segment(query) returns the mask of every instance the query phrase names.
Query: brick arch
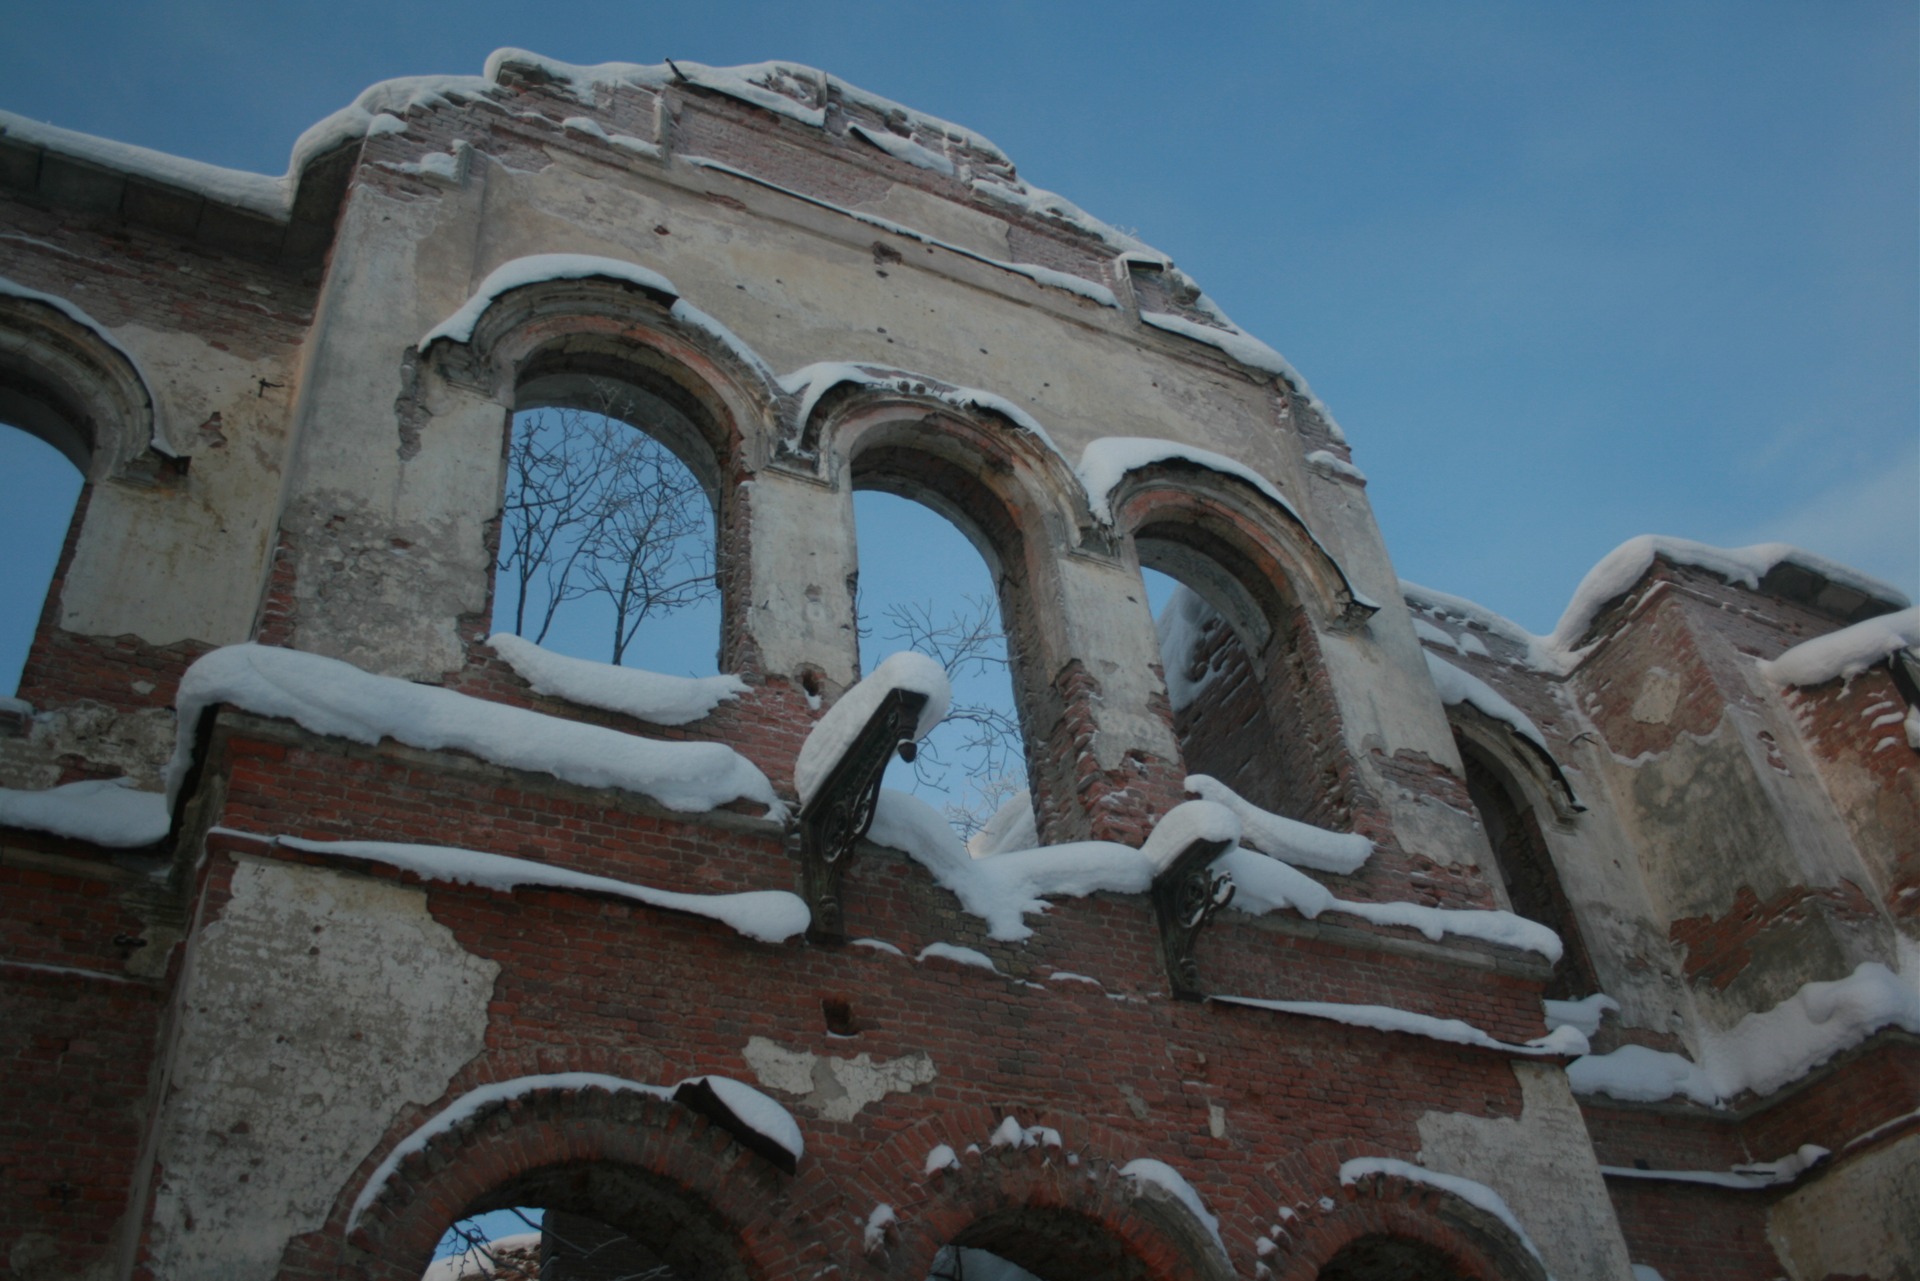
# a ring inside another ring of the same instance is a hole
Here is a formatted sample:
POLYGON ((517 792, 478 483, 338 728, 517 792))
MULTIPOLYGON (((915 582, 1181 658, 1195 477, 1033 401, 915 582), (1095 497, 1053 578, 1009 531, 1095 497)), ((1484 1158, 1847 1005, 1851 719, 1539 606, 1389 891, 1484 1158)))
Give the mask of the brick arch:
POLYGON ((1341 728, 1341 717, 1322 653, 1322 633, 1348 625, 1355 611, 1365 612, 1336 565, 1275 502, 1244 481, 1189 464, 1165 463, 1130 473, 1117 492, 1116 521, 1142 566, 1163 570, 1197 592, 1227 624, 1205 637, 1207 663, 1216 674, 1194 703, 1173 712, 1186 772, 1215 776, 1256 805, 1308 822, 1341 830, 1354 825, 1359 811, 1378 808, 1365 790, 1341 728))
POLYGON ((1043 1275, 1063 1251, 1078 1251, 1079 1270, 1062 1274, 1112 1281, 1225 1281, 1236 1274, 1204 1228, 1168 1197, 1118 1173, 1128 1159, 1148 1155, 1140 1141, 1077 1114, 966 1106, 920 1120, 877 1150, 866 1164, 856 1199, 892 1205, 898 1217, 885 1248, 890 1275, 926 1277, 941 1247, 952 1244, 988 1249, 1043 1275), (1023 1125, 1051 1127, 1061 1137, 1058 1147, 1042 1141, 1026 1147, 991 1147, 988 1139, 1009 1114, 1023 1125), (959 1166, 927 1173, 927 1153, 942 1143, 959 1153, 959 1166))
POLYGON ((1545 1266, 1499 1218, 1438 1187, 1388 1174, 1372 1174, 1342 1188, 1332 1210, 1296 1218, 1277 1238, 1265 1262, 1276 1281, 1318 1281, 1324 1274, 1347 1281, 1396 1275, 1389 1270, 1396 1262, 1409 1259, 1450 1269, 1449 1281, 1549 1281, 1545 1266))
POLYGON ((347 1236, 338 1274, 380 1281, 417 1281, 446 1227, 463 1216, 516 1205, 540 1205, 574 1211, 637 1237, 689 1281, 769 1281, 789 1275, 800 1258, 820 1255, 817 1235, 802 1210, 807 1179, 787 1176, 720 1127, 662 1094, 589 1085, 548 1085, 487 1104, 397 1163, 355 1221, 351 1217, 352 1198, 364 1194, 358 1182, 344 1191, 332 1218, 347 1236))
POLYGON ((782 394, 764 363, 736 339, 724 339, 710 325, 696 322, 676 294, 621 278, 539 280, 501 293, 483 310, 466 342, 438 338, 410 361, 400 417, 418 422, 430 416, 422 384, 433 376, 495 402, 508 412, 546 406, 605 412, 649 434, 685 463, 706 492, 714 514, 714 559, 721 603, 720 670, 754 673, 760 667, 748 620, 752 586, 750 478, 769 446, 782 394))
POLYGON ((47 442, 66 456, 90 483, 108 478, 151 450, 171 455, 160 420, 159 402, 132 358, 79 311, 58 299, 0 291, 0 420, 47 442))
POLYGON ((849 382, 833 389, 810 417, 821 426, 827 469, 839 490, 877 489, 918 503, 950 521, 978 549, 993 579, 1006 638, 1015 707, 1023 731, 1028 779, 1043 840, 1081 840, 1093 835, 1096 795, 1082 786, 1084 703, 1097 696, 1058 612, 1066 597, 1060 560, 1079 540, 1084 503, 1077 478, 1045 439, 1000 413, 949 403, 926 383, 873 385, 849 382))

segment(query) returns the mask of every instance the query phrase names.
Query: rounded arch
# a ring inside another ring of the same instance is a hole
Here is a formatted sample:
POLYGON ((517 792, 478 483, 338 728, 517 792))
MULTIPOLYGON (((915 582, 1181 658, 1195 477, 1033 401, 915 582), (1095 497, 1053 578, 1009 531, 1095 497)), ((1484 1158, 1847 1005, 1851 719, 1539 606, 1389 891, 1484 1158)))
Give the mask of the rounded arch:
POLYGON ((1483 828, 1511 909, 1518 915, 1553 928, 1564 944, 1543 995, 1549 999, 1573 1000, 1601 990, 1578 917, 1564 888, 1547 834, 1549 825, 1567 831, 1580 808, 1550 755, 1506 726, 1465 703, 1448 706, 1447 712, 1463 767, 1468 794, 1483 828))
POLYGON ((876 1149, 859 1175, 876 1200, 898 1199, 901 1185, 918 1185, 918 1196, 901 1209, 888 1250, 891 1275, 926 1277, 946 1246, 986 1250, 1046 1281, 1226 1281, 1237 1274, 1210 1228, 1156 1183, 1123 1175, 1114 1154, 1134 1147, 1126 1136, 1084 1116, 1047 1112, 1018 1145, 989 1140, 1009 1119, 988 1108, 970 1106, 921 1119, 876 1149), (965 1147, 949 1163, 927 1169, 927 1153, 942 1145, 965 1147), (975 1135, 979 1141, 968 1148, 957 1135, 975 1135))
POLYGON ((578 409, 616 419, 644 432, 686 466, 705 493, 713 518, 713 576, 720 600, 717 670, 751 672, 759 666, 747 623, 753 559, 749 547, 749 480, 778 420, 779 391, 763 361, 725 328, 685 302, 665 279, 614 261, 561 259, 540 277, 542 258, 515 260, 494 273, 465 307, 422 341, 401 414, 419 423, 430 415, 420 376, 426 372, 492 400, 509 413, 536 408, 578 409))
POLYGON ((0 419, 47 442, 67 457, 90 482, 105 479, 152 448, 170 454, 160 430, 158 403, 135 361, 83 312, 58 298, 0 287, 0 419))
POLYGON ((1291 1281, 1395 1281, 1404 1276, 1432 1276, 1450 1281, 1549 1281, 1549 1273, 1529 1242, 1498 1216, 1443 1188, 1390 1174, 1376 1173, 1360 1178, 1328 1212, 1293 1220, 1294 1232, 1279 1235, 1275 1274, 1291 1281))
POLYGON ((682 1281, 769 1281, 781 1275, 779 1261, 818 1245, 793 1193, 793 1180, 711 1120, 659 1092, 554 1083, 493 1100, 431 1137, 359 1194, 374 1193, 363 1207, 336 1210, 347 1228, 346 1262, 360 1274, 396 1281, 416 1281, 448 1225, 461 1217, 514 1206, 535 1206, 581 1216, 627 1235, 670 1267, 682 1281))
POLYGON ((1161 633, 1169 646, 1179 639, 1179 652, 1163 653, 1173 726, 1187 773, 1213 776, 1255 805, 1304 821, 1344 829, 1361 803, 1355 765, 1338 729, 1341 714, 1324 670, 1322 634, 1347 628, 1373 611, 1347 585, 1343 572, 1287 509, 1243 479, 1177 460, 1160 462, 1127 473, 1114 492, 1115 523, 1142 568, 1158 570, 1181 583, 1207 607, 1161 633))

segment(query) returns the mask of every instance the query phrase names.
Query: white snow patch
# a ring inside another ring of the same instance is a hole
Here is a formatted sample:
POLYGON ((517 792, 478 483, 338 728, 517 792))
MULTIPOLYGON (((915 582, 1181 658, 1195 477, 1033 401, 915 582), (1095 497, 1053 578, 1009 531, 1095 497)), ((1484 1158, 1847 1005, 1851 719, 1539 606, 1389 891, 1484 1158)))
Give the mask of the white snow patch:
POLYGON ((1140 852, 1156 876, 1170 868, 1184 851, 1196 842, 1225 842, 1230 845, 1238 842, 1241 835, 1241 825, 1235 811, 1225 805, 1206 799, 1183 802, 1165 814, 1154 826, 1140 852))
POLYGON ((561 655, 510 633, 495 633, 486 642, 537 692, 625 714, 656 724, 679 726, 704 718, 722 702, 747 694, 750 688, 738 676, 726 675, 699 678, 677 677, 561 655))
POLYGON ((923 962, 929 959, 942 959, 973 968, 983 969, 996 974, 1001 973, 991 958, 975 949, 943 942, 935 942, 927 945, 916 955, 915 960, 923 962))
POLYGON ((1450 934, 1537 953, 1551 961, 1559 960, 1564 950, 1561 938, 1550 928, 1507 911, 1435 908, 1408 902, 1368 902, 1336 900, 1329 909, 1362 918, 1376 924, 1412 927, 1434 942, 1450 934))
POLYGON ((1425 643, 1437 645, 1459 652, 1461 648, 1460 643, 1452 634, 1423 618, 1416 616, 1412 620, 1416 636, 1425 643))
POLYGON ((462 306, 426 333, 415 346, 422 351, 441 338, 463 344, 471 340, 474 327, 491 304, 505 293, 524 286, 555 280, 601 278, 624 281, 678 300, 679 290, 661 274, 614 258, 583 254, 536 254, 513 259, 492 271, 462 306))
POLYGON ((380 862, 415 873, 425 879, 509 891, 521 885, 577 890, 615 895, 658 907, 705 917, 727 925, 746 937, 776 944, 804 932, 810 923, 809 909, 797 895, 781 890, 751 891, 728 894, 693 894, 670 891, 517 858, 456 847, 372 841, 317 841, 281 836, 278 843, 297 849, 337 857, 380 862))
POLYGON ((389 162, 380 162, 380 166, 400 173, 431 178, 448 185, 456 185, 461 181, 463 165, 462 156, 456 152, 432 152, 422 154, 417 161, 389 162))
POLYGON ((1170 1165, 1153 1158, 1137 1158, 1122 1166, 1118 1172, 1121 1177, 1129 1178, 1141 1185, 1154 1188, 1166 1194, 1185 1209, 1206 1230, 1222 1254, 1226 1254, 1224 1243, 1220 1236, 1218 1218, 1208 1211, 1203 1200, 1188 1180, 1170 1165))
POLYGON ((1038 845, 1037 820, 1033 809, 1030 789, 1022 789, 1006 799, 987 822, 965 843, 968 854, 976 860, 1010 850, 1032 848, 1038 845))
POLYGON ((1371 839, 1358 834, 1338 833, 1289 819, 1252 805, 1219 780, 1207 775, 1189 775, 1183 785, 1186 791, 1229 808, 1239 819, 1242 829, 1241 844, 1289 864, 1337 874, 1351 874, 1363 866, 1375 848, 1371 839))
MULTIPOLYGON (((152 383, 139 363, 109 332, 104 326, 75 304, 61 297, 26 287, 4 276, 0 276, 0 296, 8 296, 49 306, 89 331, 131 367, 147 395, 153 418, 149 444, 157 451, 170 457, 178 457, 177 452, 165 437, 162 420, 162 401, 152 393, 152 383)), ((8 134, 7 121, 15 118, 0 110, 0 137, 8 134)))
POLYGON ((1224 621, 1200 595, 1182 584, 1172 592, 1156 620, 1156 630, 1170 705, 1176 712, 1190 705, 1220 675, 1221 667, 1213 662, 1197 676, 1191 676, 1194 660, 1203 643, 1208 626, 1225 626, 1224 621))
POLYGON ((1618 1011, 1621 1007, 1615 999, 1604 993, 1595 993, 1576 1001, 1543 1000, 1546 1025, 1550 1029, 1566 1026, 1576 1027, 1584 1036, 1591 1038, 1596 1035, 1606 1011, 1618 1011))
POLYGON ((1622 544, 1593 567, 1581 581, 1547 644, 1562 653, 1570 656, 1598 613, 1609 603, 1631 589, 1658 557, 1714 573, 1730 582, 1757 589, 1762 578, 1781 563, 1791 563, 1878 600, 1904 606, 1910 603, 1903 594, 1888 584, 1785 543, 1766 543, 1728 550, 1685 539, 1644 534, 1622 544))
POLYGON ((863 1248, 866 1253, 872 1254, 883 1246, 886 1240, 888 1228, 898 1223, 897 1216, 890 1204, 878 1203, 870 1213, 866 1221, 863 1232, 863 1248))
POLYGON ((290 719, 312 732, 371 745, 387 738, 425 750, 459 750, 511 768, 539 771, 585 787, 612 787, 644 795, 677 812, 703 812, 740 798, 765 804, 768 818, 783 820, 786 811, 765 775, 743 756, 720 743, 654 741, 477 699, 453 691, 370 674, 345 662, 293 650, 244 643, 211 651, 193 664, 182 678, 176 702, 180 721, 175 751, 166 772, 169 803, 175 797, 190 764, 200 712, 222 701, 259 715, 290 719))
POLYGON ((1792 647, 1773 660, 1760 660, 1754 665, 1766 679, 1777 685, 1811 687, 1837 679, 1848 681, 1895 653, 1920 649, 1920 606, 1867 620, 1792 647))
POLYGON ((1314 450, 1305 455, 1305 461, 1310 468, 1327 475, 1341 478, 1360 483, 1365 483, 1367 479, 1363 472, 1349 461, 1329 451, 1323 450, 1314 450))
POLYGON ((887 658, 871 673, 845 692, 814 726, 802 746, 794 766, 794 780, 802 805, 808 803, 848 750, 885 699, 895 689, 925 694, 927 700, 912 736, 917 740, 932 730, 946 715, 951 695, 946 670, 931 657, 911 651, 902 651, 887 658))
POLYGON ((167 835, 171 827, 168 800, 161 794, 134 790, 132 779, 118 778, 107 780, 83 780, 39 791, 0 789, 0 826, 43 832, 113 848, 134 848, 155 844, 167 835))
POLYGON ((1487 1049, 1520 1056, 1573 1056, 1586 1054, 1589 1047, 1585 1037, 1568 1025, 1520 1045, 1501 1041, 1462 1020, 1441 1018, 1381 1005, 1290 1001, 1237 996, 1211 995, 1207 1000, 1330 1020, 1352 1026, 1422 1036, 1435 1040, 1487 1049))
POLYGON ((797 1162, 804 1154, 805 1146, 802 1132, 796 1120, 781 1104, 752 1086, 728 1077, 710 1074, 689 1078, 679 1084, 705 1084, 738 1120, 790 1154, 797 1162))
POLYGON ((1290 908, 1311 920, 1335 905, 1337 901, 1329 890, 1303 873, 1272 857, 1250 849, 1229 850, 1213 866, 1230 874, 1237 889, 1230 907, 1249 916, 1290 908))
POLYGON ((1423 651, 1433 682, 1443 702, 1448 705, 1468 704, 1495 720, 1502 722, 1550 754, 1544 735, 1525 713, 1477 677, 1428 651, 1423 651))
POLYGON ((896 945, 876 938, 864 937, 851 940, 849 945, 862 947, 904 957, 905 953, 896 945))
POLYGON ((977 408, 997 413, 1037 438, 1049 450, 1065 462, 1065 458, 1045 428, 1024 409, 996 394, 974 388, 954 386, 933 378, 878 366, 838 362, 815 362, 778 378, 778 383, 786 393, 800 397, 795 420, 803 425, 809 420, 821 396, 841 383, 888 389, 905 394, 926 396, 960 409, 977 408))
POLYGON ((1251 468, 1223 454, 1170 440, 1141 437, 1102 437, 1091 442, 1084 448, 1076 471, 1084 485, 1094 517, 1104 524, 1112 524, 1111 496, 1129 472, 1170 461, 1193 465, 1244 480, 1299 521, 1298 512, 1274 484, 1251 468))
POLYGON ((1343 1185, 1351 1185, 1370 1175, 1384 1174, 1435 1187, 1456 1196, 1501 1221, 1537 1260, 1542 1256, 1501 1196, 1486 1185, 1464 1177, 1442 1174, 1405 1162, 1388 1158, 1360 1158, 1344 1162, 1340 1168, 1340 1178, 1343 1185))
POLYGON ((909 138, 903 137, 881 128, 871 128, 863 124, 855 123, 849 126, 849 132, 868 142, 886 154, 910 164, 951 177, 956 173, 954 163, 947 155, 933 151, 909 138))
POLYGON ((935 1146, 928 1152, 923 1167, 923 1176, 929 1176, 946 1169, 959 1167, 960 1163, 959 1158, 951 1146, 943 1143, 935 1146))
POLYGON ((1888 1025, 1920 1035, 1920 991, 1912 978, 1873 961, 1861 964, 1845 979, 1810 983, 1773 1008, 1748 1014, 1725 1033, 1703 1028, 1700 1064, 1680 1056, 1629 1044, 1608 1054, 1583 1057, 1568 1066, 1569 1081, 1576 1093, 1603 1094, 1629 1101, 1655 1101, 1681 1094, 1698 1103, 1717 1107, 1748 1091, 1764 1097, 1888 1025))
POLYGON ((1643 1169, 1636 1167, 1600 1166, 1601 1173, 1606 1177, 1689 1183, 1743 1190, 1762 1190, 1794 1182, 1803 1173, 1831 1155, 1829 1149, 1814 1144, 1804 1144, 1795 1153, 1775 1161, 1745 1163, 1724 1171, 1665 1169, 1643 1169))
POLYGON ((1062 1146, 1062 1137, 1056 1129, 1044 1126, 1021 1127, 1013 1116, 1007 1115, 989 1138, 988 1146, 992 1148, 1007 1147, 1017 1150, 1039 1146, 1058 1148, 1062 1146))

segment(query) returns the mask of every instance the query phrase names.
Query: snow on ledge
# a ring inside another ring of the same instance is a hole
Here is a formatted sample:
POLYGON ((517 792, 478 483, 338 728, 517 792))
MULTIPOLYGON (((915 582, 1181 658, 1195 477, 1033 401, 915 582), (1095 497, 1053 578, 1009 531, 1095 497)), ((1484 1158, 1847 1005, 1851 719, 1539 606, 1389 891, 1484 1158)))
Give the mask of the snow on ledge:
POLYGON ((589 254, 535 254, 514 259, 493 270, 461 307, 427 332, 415 346, 423 353, 432 343, 444 339, 459 343, 468 343, 480 318, 499 297, 515 289, 546 281, 599 278, 621 281, 679 300, 679 290, 660 273, 616 259, 589 254))
POLYGON ((1242 829, 1241 844, 1291 865, 1338 874, 1351 874, 1363 866, 1374 850, 1374 843, 1363 835, 1330 831, 1268 812, 1246 801, 1224 783, 1208 775, 1189 775, 1183 782, 1187 792, 1228 807, 1238 816, 1242 829))
POLYGON ((161 794, 134 790, 131 778, 83 780, 43 790, 0 789, 0 826, 48 833, 111 848, 137 848, 151 845, 166 837, 171 827, 168 799, 161 794))
POLYGON ((1422 650, 1432 680, 1443 703, 1449 706, 1467 704, 1495 720, 1503 723, 1551 756, 1545 737, 1527 715, 1480 679, 1429 651, 1422 650))
POLYGON ((871 673, 845 692, 811 729, 798 754, 794 768, 795 783, 802 805, 808 804, 884 700, 896 689, 924 694, 928 697, 912 736, 917 739, 926 735, 945 717, 952 694, 945 669, 933 659, 913 651, 901 651, 887 658, 871 673))
POLYGON ((1586 1038, 1576 1029, 1567 1025, 1520 1045, 1501 1041, 1462 1020, 1441 1018, 1381 1005, 1292 1001, 1225 995, 1209 995, 1206 1000, 1316 1018, 1379 1031, 1397 1032, 1524 1057, 1566 1057, 1586 1054, 1589 1048, 1586 1038))
POLYGON ((1352 1185, 1371 1175, 1381 1174, 1431 1186, 1449 1193, 1500 1220, 1536 1260, 1541 1260, 1540 1253, 1503 1198, 1491 1188, 1476 1181, 1459 1176, 1443 1174, 1402 1161, 1388 1158, 1359 1158, 1344 1162, 1340 1168, 1340 1179, 1343 1186, 1352 1185))
MULTIPOLYGON (((4 276, 0 276, 0 295, 16 298, 49 306, 89 331, 111 350, 127 362, 146 394, 153 417, 150 427, 149 443, 153 449, 169 457, 179 457, 178 453, 166 439, 163 428, 163 407, 160 398, 153 394, 152 383, 138 361, 112 335, 104 326, 75 304, 64 298, 26 287, 4 276)), ((0 135, 4 135, 7 113, 0 111, 0 135)))
POLYGON ((459 750, 507 767, 546 773, 579 786, 620 789, 643 795, 674 811, 704 812, 739 799, 765 804, 769 819, 784 820, 785 809, 764 773, 723 743, 650 740, 478 699, 446 689, 371 674, 342 661, 289 649, 243 644, 210 651, 187 670, 178 689, 178 740, 166 773, 169 804, 176 795, 190 765, 200 712, 222 701, 257 715, 293 720, 309 731, 374 746, 385 737, 424 750, 459 750))
POLYGON ((1765 679, 1779 686, 1813 687, 1837 679, 1849 681, 1881 661, 1901 651, 1920 649, 1920 606, 1870 619, 1796 645, 1772 660, 1759 660, 1755 665, 1765 679))
POLYGON ((1802 1174, 1832 1155, 1829 1149, 1813 1144, 1803 1144, 1795 1153, 1775 1161, 1745 1163, 1726 1171, 1649 1169, 1600 1165, 1601 1174, 1609 1178, 1691 1183, 1740 1190, 1764 1190, 1796 1182, 1802 1174))
POLYGON ((678 726, 705 718, 721 703, 751 692, 748 685, 734 674, 697 678, 672 676, 561 655, 510 633, 494 633, 486 642, 537 692, 620 713, 656 724, 678 726))
POLYGON ((1602 992, 1597 992, 1576 1001, 1546 999, 1542 1002, 1546 1025, 1550 1030, 1563 1026, 1572 1026, 1589 1038, 1596 1035, 1606 1012, 1613 1011, 1618 1012, 1621 1008, 1617 1000, 1602 992))
POLYGON ((1245 481, 1305 526, 1296 509, 1274 484, 1251 468, 1223 454, 1167 439, 1140 437, 1103 437, 1090 442, 1083 450, 1076 471, 1084 485, 1094 517, 1104 524, 1113 524, 1112 494, 1129 473, 1163 462, 1177 462, 1196 466, 1245 481))
POLYGON ((1572 658, 1576 647, 1604 606, 1632 589, 1658 558, 1711 572, 1730 582, 1757 590, 1762 579, 1781 563, 1791 563, 1869 597, 1900 606, 1911 603, 1893 586, 1791 545, 1777 542, 1727 549, 1676 537, 1644 535, 1626 541, 1596 564, 1581 581, 1552 634, 1544 640, 1550 648, 1572 658))
POLYGON ((961 410, 978 409, 999 414, 1034 436, 1064 463, 1065 457, 1042 424, 1023 408, 997 394, 975 388, 954 386, 936 378, 881 366, 840 362, 814 362, 778 378, 777 383, 786 393, 800 397, 795 422, 805 426, 822 396, 841 382, 930 397, 961 410))
MULTIPOLYGON (((677 1087, 660 1086, 597 1073, 572 1072, 525 1076, 480 1086, 460 1096, 398 1143, 375 1169, 351 1207, 344 1229, 351 1236, 364 1212, 377 1200, 403 1161, 491 1105, 542 1091, 599 1089, 613 1093, 636 1093, 671 1099, 677 1087)), ((725 1077, 709 1075, 686 1079, 681 1085, 704 1081, 741 1121, 793 1155, 796 1161, 804 1154, 804 1140, 800 1128, 786 1108, 752 1087, 725 1077)))
POLYGON ((1231 846, 1241 839, 1241 823, 1234 810, 1216 802, 1204 799, 1183 802, 1165 814, 1154 826, 1140 852, 1156 876, 1166 872, 1195 841, 1223 842, 1231 846))
POLYGON ((1744 1093, 1766 1096, 1887 1026, 1920 1034, 1920 989, 1912 975, 1896 974, 1880 963, 1866 962, 1844 979, 1809 983, 1777 1006, 1748 1014, 1727 1031, 1701 1031, 1701 1062, 1631 1044, 1604 1055, 1588 1055, 1567 1066, 1569 1082, 1576 1094, 1603 1094, 1625 1101, 1658 1101, 1681 1095, 1701 1105, 1719 1107, 1744 1093))
POLYGON ((1220 1235, 1218 1218, 1208 1211, 1203 1200, 1188 1180, 1169 1164, 1152 1158, 1137 1158, 1123 1165, 1118 1171, 1119 1176, 1132 1180, 1142 1188, 1152 1188, 1166 1195, 1179 1205, 1206 1230, 1224 1258, 1228 1252, 1220 1235))
POLYGON ((773 890, 718 894, 680 893, 508 856, 455 847, 375 841, 318 841, 283 836, 275 838, 282 846, 336 858, 378 862, 415 873, 423 879, 507 891, 523 886, 578 890, 622 897, 652 906, 716 920, 750 939, 777 944, 804 932, 810 924, 810 912, 803 900, 789 891, 773 890))

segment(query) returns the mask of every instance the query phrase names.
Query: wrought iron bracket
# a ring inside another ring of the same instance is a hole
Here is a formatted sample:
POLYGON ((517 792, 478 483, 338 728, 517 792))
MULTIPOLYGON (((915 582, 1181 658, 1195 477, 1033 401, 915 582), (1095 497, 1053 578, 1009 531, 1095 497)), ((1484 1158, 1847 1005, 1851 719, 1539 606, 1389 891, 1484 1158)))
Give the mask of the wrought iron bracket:
POLYGON ((896 688, 888 693, 809 801, 802 808, 788 835, 788 845, 802 863, 803 896, 811 912, 810 941, 836 943, 845 940, 841 885, 855 848, 871 827, 886 766, 896 750, 904 760, 913 760, 916 749, 915 731, 928 697, 923 693, 896 688))
POLYGON ((1236 889, 1228 872, 1214 873, 1212 865, 1233 843, 1225 841, 1194 840, 1155 878, 1150 891, 1158 922, 1163 958, 1174 998, 1184 1000, 1201 1000, 1205 994, 1199 987, 1197 967, 1193 954, 1200 933, 1220 910, 1230 904, 1236 889))

